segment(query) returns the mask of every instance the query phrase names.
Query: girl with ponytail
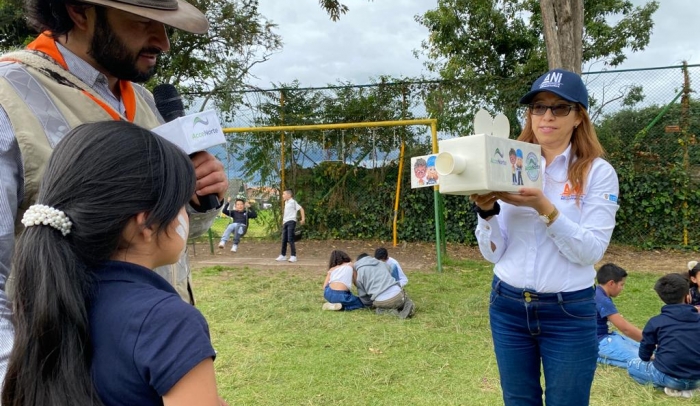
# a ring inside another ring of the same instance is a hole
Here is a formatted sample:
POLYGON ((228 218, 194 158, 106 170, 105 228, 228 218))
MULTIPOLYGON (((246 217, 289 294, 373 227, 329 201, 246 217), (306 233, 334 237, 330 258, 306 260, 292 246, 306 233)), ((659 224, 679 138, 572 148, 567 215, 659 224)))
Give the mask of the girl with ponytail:
POLYGON ((188 156, 172 144, 149 131, 124 121, 111 121, 81 125, 69 133, 56 147, 47 165, 36 204, 27 209, 22 221, 26 228, 17 241, 12 271, 15 277, 14 305, 16 338, 2 392, 2 405, 7 406, 50 405, 54 406, 95 405, 219 405, 213 363, 215 354, 210 341, 207 323, 199 311, 181 299, 172 286, 151 269, 176 262, 186 245, 189 222, 184 207, 195 191, 195 170, 188 156))

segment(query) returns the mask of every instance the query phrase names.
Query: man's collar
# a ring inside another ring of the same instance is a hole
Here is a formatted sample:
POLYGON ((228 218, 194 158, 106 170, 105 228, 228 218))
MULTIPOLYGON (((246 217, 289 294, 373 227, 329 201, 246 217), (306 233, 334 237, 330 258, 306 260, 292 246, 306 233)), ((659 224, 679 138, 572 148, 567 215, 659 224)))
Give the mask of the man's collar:
POLYGON ((106 76, 91 65, 86 61, 78 56, 58 41, 56 41, 56 45, 59 51, 63 56, 70 72, 92 88, 96 86, 98 82, 107 86, 108 81, 106 76))

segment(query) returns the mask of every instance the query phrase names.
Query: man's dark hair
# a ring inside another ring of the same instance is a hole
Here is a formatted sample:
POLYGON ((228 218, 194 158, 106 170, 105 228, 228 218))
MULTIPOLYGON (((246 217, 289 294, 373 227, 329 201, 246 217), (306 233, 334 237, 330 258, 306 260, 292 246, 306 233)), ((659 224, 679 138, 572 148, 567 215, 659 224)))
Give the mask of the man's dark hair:
POLYGON ((285 191, 283 192, 289 192, 290 196, 294 197, 294 193, 292 189, 291 188, 287 188, 283 190, 285 191))
POLYGON ((628 276, 627 272, 622 268, 612 263, 607 263, 599 268, 597 272, 596 278, 598 285, 604 285, 611 280, 617 283, 621 281, 628 276))
POLYGON ((375 250, 374 257, 379 260, 384 261, 385 261, 389 258, 387 249, 383 247, 380 247, 375 250))
POLYGON ((685 303, 685 299, 689 292, 689 288, 687 279, 685 279, 683 275, 676 273, 668 274, 660 278, 654 285, 654 289, 658 295, 665 304, 678 304, 685 303))
POLYGON ((357 257, 356 261, 358 261, 363 258, 369 256, 368 254, 363 252, 364 253, 359 254, 357 257))
POLYGON ((240 201, 241 202, 245 203, 245 200, 241 198, 236 198, 235 202, 233 203, 236 203, 240 201))
POLYGON ((77 5, 82 4, 89 7, 101 7, 70 0, 25 0, 25 15, 29 26, 40 32, 49 31, 54 38, 56 38, 69 32, 74 26, 74 22, 70 17, 65 5, 77 5))

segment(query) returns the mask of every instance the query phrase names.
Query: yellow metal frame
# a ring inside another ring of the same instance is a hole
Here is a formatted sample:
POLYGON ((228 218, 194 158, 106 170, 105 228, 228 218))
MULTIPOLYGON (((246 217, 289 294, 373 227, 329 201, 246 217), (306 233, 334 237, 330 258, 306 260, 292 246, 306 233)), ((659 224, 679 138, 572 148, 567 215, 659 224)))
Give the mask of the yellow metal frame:
MULTIPOLYGON (((320 130, 366 128, 421 125, 429 126, 431 130, 432 148, 433 153, 438 153, 437 128, 437 119, 411 119, 409 120, 402 120, 325 124, 301 125, 275 126, 235 128, 223 128, 224 133, 265 132, 281 132, 281 141, 284 146, 284 133, 287 131, 305 131, 320 130)), ((438 272, 442 272, 442 252, 440 211, 438 186, 434 186, 434 193, 435 217, 435 230, 437 254, 438 272)), ((396 247, 397 243, 397 226, 400 191, 404 157, 404 141, 402 140, 399 163, 399 173, 394 204, 393 219, 393 246, 396 247)), ((282 185, 284 188, 284 155, 282 155, 281 170, 281 179, 282 185)))

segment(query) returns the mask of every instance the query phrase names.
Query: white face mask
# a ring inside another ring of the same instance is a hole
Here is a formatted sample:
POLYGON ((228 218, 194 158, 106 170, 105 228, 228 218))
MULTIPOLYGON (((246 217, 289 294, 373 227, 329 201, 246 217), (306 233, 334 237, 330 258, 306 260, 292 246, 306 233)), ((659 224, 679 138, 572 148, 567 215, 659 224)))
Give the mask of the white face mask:
POLYGON ((180 236, 185 243, 187 242, 188 230, 189 226, 188 222, 185 217, 181 214, 179 214, 177 218, 178 222, 176 229, 177 234, 180 236))

